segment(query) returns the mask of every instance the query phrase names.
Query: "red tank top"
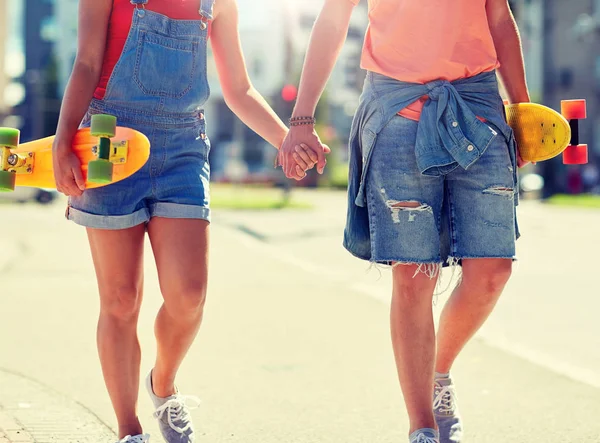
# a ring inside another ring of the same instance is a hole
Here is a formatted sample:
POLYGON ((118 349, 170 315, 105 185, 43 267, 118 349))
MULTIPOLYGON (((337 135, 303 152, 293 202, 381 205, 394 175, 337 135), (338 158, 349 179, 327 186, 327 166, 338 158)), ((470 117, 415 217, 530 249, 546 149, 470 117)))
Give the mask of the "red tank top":
MULTIPOLYGON (((100 80, 94 94, 94 98, 101 99, 105 96, 107 86, 115 66, 119 59, 123 50, 131 27, 133 15, 134 5, 130 3, 130 0, 113 0, 113 5, 108 27, 106 46, 100 80)), ((152 11, 162 14, 172 19, 183 20, 199 20, 200 0, 150 0, 146 5, 146 9, 152 11)), ((208 31, 210 36, 210 22, 209 24, 208 31)))

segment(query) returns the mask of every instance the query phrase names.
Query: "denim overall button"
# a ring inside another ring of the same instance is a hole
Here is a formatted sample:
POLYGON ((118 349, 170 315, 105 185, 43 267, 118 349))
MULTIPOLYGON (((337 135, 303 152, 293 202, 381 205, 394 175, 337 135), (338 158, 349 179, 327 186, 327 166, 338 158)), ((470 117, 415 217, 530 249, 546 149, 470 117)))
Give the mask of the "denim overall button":
POLYGON ((140 17, 144 17, 145 15, 145 9, 139 8, 138 7, 137 12, 138 16, 140 17))
POLYGON ((471 152, 474 150, 474 146, 473 145, 469 145, 467 148, 468 151, 471 152))
POLYGON ((199 112, 199 118, 200 120, 204 120, 205 116, 204 118, 204 114, 203 112, 199 112))
POLYGON ((458 128, 458 122, 454 121, 452 124, 452 126, 456 128, 457 126, 458 128))
POLYGON ((201 30, 205 30, 207 27, 206 23, 203 20, 200 25, 201 30))

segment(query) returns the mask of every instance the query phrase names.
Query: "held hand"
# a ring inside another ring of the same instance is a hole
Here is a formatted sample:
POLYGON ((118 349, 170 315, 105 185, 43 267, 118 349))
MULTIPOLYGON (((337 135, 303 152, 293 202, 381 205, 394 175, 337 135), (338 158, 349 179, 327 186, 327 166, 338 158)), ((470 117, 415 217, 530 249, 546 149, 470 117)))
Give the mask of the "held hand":
MULTIPOLYGON (((295 146, 293 156, 296 165, 294 170, 295 174, 293 178, 297 180, 301 180, 306 177, 306 172, 314 167, 318 162, 318 156, 313 150, 303 143, 298 146, 295 146)), ((327 145, 323 145, 325 154, 327 154, 331 152, 329 147, 327 145)))
POLYGON ((292 126, 286 138, 283 143, 278 156, 278 164, 282 166, 286 177, 299 180, 305 177, 304 171, 312 168, 316 162, 318 172, 322 175, 326 162, 325 155, 331 152, 328 146, 323 144, 312 126, 307 125, 301 126, 292 126))
POLYGON ((69 144, 60 143, 56 143, 53 147, 53 167, 57 190, 67 196, 81 196, 85 188, 85 182, 81 170, 81 164, 77 156, 73 153, 69 144))

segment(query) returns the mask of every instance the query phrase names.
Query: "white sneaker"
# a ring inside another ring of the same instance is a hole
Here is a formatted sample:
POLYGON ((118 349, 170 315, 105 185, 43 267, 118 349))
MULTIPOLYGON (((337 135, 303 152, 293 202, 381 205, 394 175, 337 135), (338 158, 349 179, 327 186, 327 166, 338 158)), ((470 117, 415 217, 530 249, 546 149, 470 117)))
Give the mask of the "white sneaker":
POLYGON ((132 436, 129 435, 118 441, 117 443, 146 443, 150 440, 150 435, 148 434, 138 434, 140 435, 132 436))
POLYGON ((192 443, 196 441, 193 423, 190 415, 189 410, 193 408, 197 408, 200 403, 198 398, 191 396, 184 396, 180 394, 178 390, 175 394, 166 398, 160 398, 154 393, 152 385, 152 370, 146 380, 146 387, 156 409, 154 415, 158 420, 160 429, 163 437, 167 443, 192 443), (190 407, 187 403, 187 399, 192 401, 197 404, 190 407))

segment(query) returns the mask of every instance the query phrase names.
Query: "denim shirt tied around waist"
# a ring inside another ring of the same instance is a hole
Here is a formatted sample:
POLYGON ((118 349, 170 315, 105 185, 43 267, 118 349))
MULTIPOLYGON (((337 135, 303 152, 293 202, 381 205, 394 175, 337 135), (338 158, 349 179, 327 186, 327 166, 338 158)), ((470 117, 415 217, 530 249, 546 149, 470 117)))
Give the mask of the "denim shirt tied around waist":
POLYGON ((508 143, 514 177, 515 209, 518 204, 518 175, 516 145, 513 132, 506 122, 503 100, 499 94, 496 72, 492 71, 456 81, 436 80, 425 84, 407 83, 373 72, 368 72, 355 116, 352 125, 349 143, 349 156, 348 216, 344 235, 344 246, 357 257, 367 260, 371 259, 370 232, 365 193, 365 180, 373 147, 380 132, 398 112, 424 96, 428 96, 421 113, 415 146, 417 164, 422 175, 442 176, 459 167, 467 169, 482 156, 494 138, 501 135, 508 143))

